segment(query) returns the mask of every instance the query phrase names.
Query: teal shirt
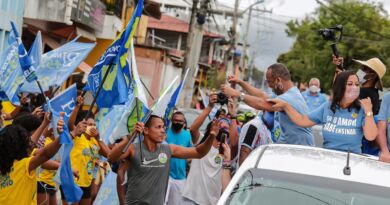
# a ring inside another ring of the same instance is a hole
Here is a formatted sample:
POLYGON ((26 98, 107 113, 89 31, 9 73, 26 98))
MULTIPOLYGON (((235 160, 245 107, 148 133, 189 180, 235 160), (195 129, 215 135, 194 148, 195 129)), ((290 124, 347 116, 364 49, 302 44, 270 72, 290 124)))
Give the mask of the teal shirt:
POLYGON ((317 109, 312 112, 308 115, 309 119, 318 124, 322 124, 323 126, 322 132, 324 140, 323 144, 324 148, 333 149, 343 151, 350 151, 354 153, 361 153, 362 151, 361 146, 362 148, 363 128, 364 124, 365 116, 363 108, 358 109, 360 110, 352 109, 351 110, 338 108, 334 114, 330 107, 330 103, 326 102, 317 109))
MULTIPOLYGON (((175 133, 169 128, 167 132, 167 142, 168 144, 172 144, 184 147, 192 147, 191 140, 191 136, 189 132, 183 129, 178 133, 175 133)), ((186 159, 171 158, 170 165, 170 176, 174 179, 179 180, 186 179, 186 159)))
POLYGON ((315 110, 316 109, 324 103, 328 101, 326 96, 323 94, 318 92, 315 96, 314 94, 314 96, 309 93, 311 92, 307 90, 307 91, 302 92, 302 96, 303 96, 306 102, 310 112, 315 110))
MULTIPOLYGON (((293 122, 291 120, 285 112, 281 111, 282 112, 275 112, 274 123, 274 132, 275 138, 277 143, 282 144, 292 144, 303 145, 314 146, 314 139, 310 128, 304 128, 297 125, 293 122)), ((308 114, 308 108, 305 101, 297 87, 293 86, 286 92, 280 95, 276 96, 276 98, 280 99, 290 104, 298 113, 303 114, 308 114)))
POLYGON ((380 106, 380 110, 378 114, 378 121, 384 121, 386 122, 387 134, 387 144, 390 151, 390 93, 388 93, 384 95, 380 106))

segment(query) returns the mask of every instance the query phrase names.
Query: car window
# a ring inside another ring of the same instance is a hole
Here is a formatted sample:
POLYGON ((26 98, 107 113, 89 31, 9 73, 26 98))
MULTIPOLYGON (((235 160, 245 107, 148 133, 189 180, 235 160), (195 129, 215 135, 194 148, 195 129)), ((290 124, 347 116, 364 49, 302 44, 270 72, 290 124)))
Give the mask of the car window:
POLYGON ((329 204, 336 205, 359 205, 370 204, 381 205, 389 204, 390 198, 390 190, 389 188, 359 183, 321 177, 312 176, 275 171, 256 169, 250 169, 243 176, 230 195, 226 204, 233 204, 237 205, 244 204, 271 204, 275 205, 298 204, 325 205, 329 204))

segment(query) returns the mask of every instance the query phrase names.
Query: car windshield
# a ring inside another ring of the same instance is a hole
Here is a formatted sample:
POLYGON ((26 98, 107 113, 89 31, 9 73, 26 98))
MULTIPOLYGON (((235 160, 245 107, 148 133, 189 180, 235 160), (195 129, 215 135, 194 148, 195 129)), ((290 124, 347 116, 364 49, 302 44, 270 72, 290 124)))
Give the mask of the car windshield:
POLYGON ((236 205, 245 204, 271 204, 275 205, 298 204, 323 205, 364 205, 369 204, 382 205, 389 204, 390 198, 390 189, 388 188, 354 182, 340 180, 321 177, 312 176, 276 171, 257 169, 250 169, 245 173, 230 195, 226 204, 232 204, 236 205))

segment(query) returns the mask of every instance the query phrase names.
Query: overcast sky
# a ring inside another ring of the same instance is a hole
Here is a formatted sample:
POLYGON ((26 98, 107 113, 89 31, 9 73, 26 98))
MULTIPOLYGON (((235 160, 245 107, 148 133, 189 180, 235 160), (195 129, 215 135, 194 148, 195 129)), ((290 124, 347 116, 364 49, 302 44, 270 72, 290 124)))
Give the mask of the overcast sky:
MULTIPOLYGON (((260 7, 264 6, 268 10, 272 9, 273 13, 279 15, 293 17, 303 17, 307 14, 313 12, 318 5, 316 0, 265 0, 263 4, 259 4, 260 7)), ((240 0, 240 8, 245 9, 257 0, 240 0)), ((390 0, 368 0, 374 2, 382 2, 386 10, 390 13, 390 0)), ((234 6, 235 0, 216 0, 219 2, 229 5, 234 6)), ((360 0, 363 1, 369 1, 367 0, 360 0)), ((321 2, 325 2, 324 0, 321 2)))
MULTIPOLYGON (((314 11, 318 4, 315 0, 265 0, 265 2, 257 6, 260 8, 264 8, 268 10, 272 10, 272 14, 263 14, 255 18, 256 14, 252 15, 252 19, 248 38, 250 46, 250 56, 255 56, 255 66, 262 70, 266 69, 270 65, 276 62, 277 57, 281 54, 289 51, 295 39, 287 37, 285 31, 286 27, 285 22, 297 18, 302 18, 314 11)), ((241 0, 240 5, 240 9, 245 9, 257 0, 241 0)), ((376 2, 382 2, 388 13, 390 13, 390 0, 369 0, 376 2)), ((221 3, 226 4, 233 7, 235 0, 215 0, 221 3)), ((241 23, 244 29, 245 27, 245 23, 241 23)), ((244 18, 241 22, 247 22, 244 18)), ((326 0, 320 0, 324 2, 326 0)), ((368 0, 361 0, 366 1, 368 0)))

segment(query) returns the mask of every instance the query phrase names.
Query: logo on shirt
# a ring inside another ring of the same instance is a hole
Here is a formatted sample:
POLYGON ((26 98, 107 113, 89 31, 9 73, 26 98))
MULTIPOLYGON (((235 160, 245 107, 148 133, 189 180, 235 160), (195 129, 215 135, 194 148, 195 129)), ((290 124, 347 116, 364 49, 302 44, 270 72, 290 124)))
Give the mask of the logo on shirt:
POLYGON ((164 153, 160 153, 158 157, 159 162, 163 164, 165 164, 167 162, 168 158, 166 154, 164 153))
POLYGON ((352 118, 356 119, 358 117, 358 113, 354 113, 356 112, 352 113, 352 118))
POLYGON ((92 163, 90 160, 87 164, 87 168, 86 166, 88 175, 91 175, 92 174, 93 166, 92 168, 92 163))
MULTIPOLYGON (((13 185, 13 181, 10 177, 9 173, 5 175, 0 175, 0 190, 8 187, 13 185)), ((11 168, 11 173, 13 170, 13 168, 11 168)))
POLYGON ((219 154, 215 156, 214 161, 216 164, 222 164, 223 158, 220 154, 219 154))
POLYGON ((160 160, 158 158, 151 160, 147 160, 144 158, 142 162, 142 164, 147 165, 151 164, 152 163, 158 161, 156 160, 160 160))

